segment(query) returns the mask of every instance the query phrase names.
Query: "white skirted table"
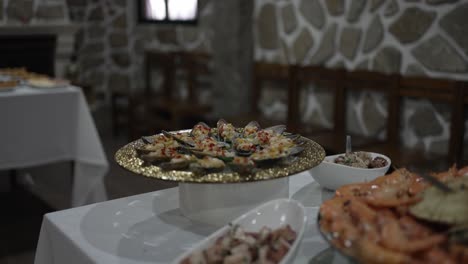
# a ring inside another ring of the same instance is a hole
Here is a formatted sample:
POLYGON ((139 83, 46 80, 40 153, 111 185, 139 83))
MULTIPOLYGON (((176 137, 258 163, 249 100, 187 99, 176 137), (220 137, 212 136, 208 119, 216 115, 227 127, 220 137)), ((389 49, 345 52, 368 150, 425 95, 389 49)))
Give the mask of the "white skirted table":
POLYGON ((72 205, 77 206, 106 200, 107 196, 104 186, 103 179, 108 169, 108 163, 98 134, 87 104, 81 90, 77 87, 45 88, 39 89, 20 85, 13 90, 0 92, 0 170, 20 169, 60 161, 74 161, 74 175, 72 199, 72 205))
MULTIPOLYGON (((97 263, 141 264, 146 263, 169 263, 218 228, 209 225, 192 221, 182 215, 179 208, 178 187, 169 189, 138 195, 57 212, 44 215, 34 264, 66 263, 70 264, 97 263)), ((308 224, 295 263, 345 263, 345 259, 330 249, 317 230, 317 217, 318 209, 323 200, 331 197, 332 193, 322 190, 307 171, 296 175, 289 177, 290 198, 300 201, 305 207, 308 218, 308 224)))

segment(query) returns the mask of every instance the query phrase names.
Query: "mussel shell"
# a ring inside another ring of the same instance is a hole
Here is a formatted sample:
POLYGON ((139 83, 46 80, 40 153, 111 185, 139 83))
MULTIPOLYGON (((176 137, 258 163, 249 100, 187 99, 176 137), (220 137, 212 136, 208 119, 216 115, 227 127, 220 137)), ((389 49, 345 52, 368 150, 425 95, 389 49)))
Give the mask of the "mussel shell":
POLYGON ((253 154, 255 152, 251 150, 247 151, 241 150, 236 149, 236 151, 235 149, 236 155, 240 156, 247 157, 253 154))
POLYGON ((195 147, 195 145, 189 142, 187 142, 179 138, 178 136, 166 131, 162 130, 161 132, 166 136, 172 138, 178 142, 178 143, 191 147, 195 147))
POLYGON ((175 162, 165 162, 158 165, 164 170, 183 170, 189 167, 189 166, 192 161, 186 160, 187 161, 175 162))
POLYGON ((291 148, 288 150, 288 156, 294 155, 298 155, 299 154, 303 151, 305 150, 305 148, 300 146, 296 146, 291 148))
POLYGON ((261 127, 257 121, 252 121, 248 123, 245 127, 257 127, 259 130, 261 127))
POLYGON ((138 155, 141 155, 148 154, 155 151, 155 150, 148 149, 144 148, 145 146, 145 145, 141 147, 135 147, 135 150, 138 155))
POLYGON ((271 131, 278 134, 281 134, 286 131, 286 125, 276 125, 274 126, 269 127, 267 128, 262 129, 264 130, 271 131))
POLYGON ((217 125, 218 131, 220 127, 225 124, 228 124, 226 120, 222 119, 220 119, 217 121, 217 125))
POLYGON ((171 159, 170 157, 162 156, 151 155, 151 153, 147 153, 149 154, 144 154, 140 155, 140 159, 141 159, 146 162, 153 163, 158 163, 168 161, 171 159))
POLYGON ((197 150, 191 150, 191 153, 198 157, 202 157, 201 158, 206 156, 210 157, 217 158, 225 162, 227 162, 232 161, 234 157, 218 156, 211 153, 208 153, 197 150))
POLYGON ((152 138, 151 137, 143 136, 142 135, 141 140, 142 140, 144 144, 152 144, 153 142, 152 138))

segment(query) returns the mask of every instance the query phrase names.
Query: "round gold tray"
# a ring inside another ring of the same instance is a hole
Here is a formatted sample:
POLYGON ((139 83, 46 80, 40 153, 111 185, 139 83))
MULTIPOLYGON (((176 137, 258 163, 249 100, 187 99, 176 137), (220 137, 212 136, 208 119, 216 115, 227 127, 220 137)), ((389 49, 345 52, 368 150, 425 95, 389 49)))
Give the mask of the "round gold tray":
POLYGON ((146 165, 137 155, 135 148, 143 145, 142 140, 136 140, 126 145, 117 151, 115 155, 115 159, 118 164, 124 168, 134 173, 148 177, 162 180, 179 182, 200 183, 235 183, 268 180, 293 175, 303 171, 311 169, 321 163, 325 157, 325 151, 318 143, 306 138, 302 138, 306 143, 302 146, 306 149, 293 158, 291 162, 287 164, 283 164, 279 163, 267 168, 258 168, 254 173, 245 175, 230 171, 213 173, 199 174, 189 171, 163 170, 156 165, 146 165))

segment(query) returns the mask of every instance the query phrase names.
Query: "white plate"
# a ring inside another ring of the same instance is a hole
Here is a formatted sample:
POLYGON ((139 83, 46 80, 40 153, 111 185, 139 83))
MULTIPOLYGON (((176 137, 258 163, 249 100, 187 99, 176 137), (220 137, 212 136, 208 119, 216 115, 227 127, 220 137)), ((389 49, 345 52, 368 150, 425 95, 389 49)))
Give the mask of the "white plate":
POLYGON ((37 82, 33 80, 27 80, 26 83, 26 85, 30 86, 30 87, 42 89, 60 88, 65 87, 70 84, 66 81, 63 81, 51 80, 48 82, 37 82))
MULTIPOLYGON (((296 255, 303 236, 307 221, 304 208, 300 203, 294 200, 286 199, 278 199, 266 203, 248 212, 231 222, 232 224, 239 225, 246 231, 257 232, 264 226, 275 229, 289 224, 292 229, 296 232, 297 237, 288 252, 279 264, 292 263, 296 255)), ((175 264, 179 264, 184 258, 188 257, 191 253, 205 249, 215 243, 216 239, 225 234, 231 227, 227 225, 195 245, 192 250, 188 251, 180 256, 171 263, 175 264)))

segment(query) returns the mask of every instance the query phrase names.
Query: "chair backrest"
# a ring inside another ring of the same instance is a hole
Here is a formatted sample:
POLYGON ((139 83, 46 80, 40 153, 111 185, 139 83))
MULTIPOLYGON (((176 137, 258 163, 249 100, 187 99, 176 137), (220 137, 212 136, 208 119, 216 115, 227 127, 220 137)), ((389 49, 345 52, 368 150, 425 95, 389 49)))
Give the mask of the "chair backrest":
MULTIPOLYGON (((399 90, 398 83, 399 76, 367 71, 351 71, 346 73, 344 84, 346 93, 350 93, 352 91, 365 91, 383 93, 387 100, 387 117, 385 131, 385 139, 382 141, 388 144, 397 144, 399 139, 399 125, 400 116, 399 107, 400 103, 398 93, 399 90)), ((377 141, 368 140, 368 143, 363 143, 363 145, 368 144, 372 144, 377 141)), ((377 135, 371 135, 371 137, 375 137, 377 135)))
POLYGON ((273 63, 257 62, 253 66, 251 103, 250 110, 251 114, 259 116, 261 115, 261 111, 259 107, 263 89, 265 89, 266 82, 285 82, 287 87, 285 87, 285 91, 287 94, 287 102, 288 106, 287 121, 289 127, 291 112, 290 105, 291 107, 291 92, 293 88, 293 78, 292 78, 294 67, 287 65, 273 63))
POLYGON ((304 131, 308 132, 320 130, 324 128, 318 128, 310 127, 302 122, 299 118, 302 114, 300 110, 300 103, 301 89, 303 89, 305 85, 311 83, 321 88, 329 90, 333 97, 333 126, 332 131, 340 133, 342 130, 344 136, 345 124, 345 95, 343 87, 344 70, 340 69, 330 69, 319 66, 306 66, 298 67, 297 65, 295 72, 293 89, 292 90, 292 97, 291 104, 294 108, 293 124, 297 131, 304 131))
POLYGON ((161 94, 169 98, 172 96, 174 81, 174 56, 170 53, 163 52, 151 50, 147 50, 145 53, 145 93, 147 97, 154 93, 151 89, 152 81, 152 75, 155 69, 161 70, 163 78, 162 89, 161 94))
POLYGON ((455 80, 418 77, 406 77, 400 79, 399 86, 399 95, 402 97, 409 97, 422 99, 426 99, 437 102, 441 102, 449 105, 451 110, 450 131, 449 139, 448 160, 449 163, 460 163, 462 158, 464 127, 464 91, 463 86, 467 84, 455 80))

